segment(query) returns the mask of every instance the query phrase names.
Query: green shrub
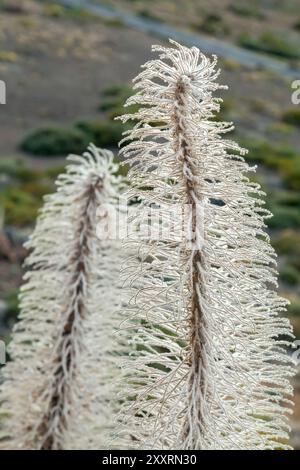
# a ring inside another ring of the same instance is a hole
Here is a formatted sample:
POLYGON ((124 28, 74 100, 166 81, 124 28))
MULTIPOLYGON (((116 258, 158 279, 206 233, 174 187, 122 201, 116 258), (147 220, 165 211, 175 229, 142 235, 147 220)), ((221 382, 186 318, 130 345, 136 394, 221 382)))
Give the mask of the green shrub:
POLYGON ((284 230, 279 236, 272 240, 272 243, 276 251, 280 256, 284 256, 287 263, 291 266, 296 269, 300 276, 300 234, 291 230, 284 230))
POLYGON ((44 15, 50 17, 59 18, 64 16, 65 14, 66 8, 61 5, 54 3, 50 3, 45 5, 44 4, 43 13, 44 15))
POLYGON ((300 109, 293 108, 286 111, 282 114, 282 121, 288 124, 290 124, 294 126, 300 127, 300 109))
POLYGON ((12 225, 18 226, 22 226, 33 223, 35 221, 39 207, 41 206, 41 199, 33 195, 28 193, 20 188, 16 187, 9 187, 0 193, 0 206, 4 207, 5 215, 5 220, 7 224, 12 225))
POLYGON ((82 153, 89 142, 87 136, 78 128, 60 128, 50 127, 48 128, 41 128, 33 131, 26 137, 22 143, 21 148, 25 151, 35 155, 47 156, 60 155, 66 155, 70 153, 82 153))
POLYGON ((115 157, 115 162, 119 164, 119 167, 118 174, 124 176, 122 177, 126 177, 128 173, 129 169, 129 165, 122 163, 121 162, 119 158, 115 157))
POLYGON ((18 59, 18 54, 13 51, 0 50, 0 62, 4 62, 13 63, 17 61, 18 59))
POLYGON ((99 20, 99 16, 94 13, 87 10, 79 6, 65 7, 56 3, 49 3, 44 5, 43 12, 44 15, 51 18, 61 19, 66 19, 77 20, 81 22, 87 20, 99 20))
POLYGON ((277 166, 280 158, 290 158, 295 155, 292 150, 286 148, 280 147, 275 147, 271 145, 266 141, 262 140, 248 139, 240 139, 240 145, 248 149, 249 153, 247 154, 246 159, 252 162, 259 163, 272 168, 277 166))
POLYGON ((294 267, 295 266, 288 265, 286 266, 280 270, 280 275, 279 277, 282 282, 292 285, 295 285, 300 284, 300 274, 299 270, 294 267))
MULTIPOLYGON (((271 200, 276 203, 275 204, 293 207, 298 207, 300 210, 300 193, 295 191, 296 192, 290 191, 275 191, 275 192, 271 194, 269 192, 269 196, 273 199, 271 200)), ((300 243, 300 238, 299 241, 300 243)))
POLYGON ((131 87, 127 85, 119 84, 114 84, 106 87, 101 91, 101 95, 105 97, 112 97, 124 95, 130 96, 133 92, 131 87))
POLYGON ((5 298, 4 298, 7 305, 7 311, 5 315, 5 324, 9 324, 11 320, 16 321, 17 317, 19 313, 19 300, 18 302, 19 289, 13 289, 7 294, 6 294, 5 298))
POLYGON ((299 30, 300 30, 300 20, 298 20, 294 25, 294 29, 299 30))
POLYGON ((298 168, 300 160, 299 155, 292 148, 284 146, 272 146, 267 141, 251 139, 240 139, 240 145, 248 149, 250 151, 246 156, 246 160, 264 165, 268 167, 279 170, 289 188, 294 189, 298 189, 298 168))
POLYGON ((196 22, 191 25, 194 30, 206 33, 206 34, 222 36, 228 34, 229 30, 228 26, 224 24, 224 22, 222 18, 219 14, 215 13, 210 13, 205 15, 201 22, 196 22))
POLYGON ((270 31, 269 32, 265 32, 258 37, 252 37, 247 34, 243 34, 239 39, 239 45, 246 48, 257 51, 271 54, 277 56, 290 59, 300 59, 300 53, 299 49, 295 44, 291 44, 280 35, 278 35, 270 31))
POLYGON ((152 12, 151 10, 144 8, 138 11, 138 15, 143 18, 153 21, 157 21, 160 22, 162 21, 161 17, 158 16, 153 13, 152 12))
POLYGON ((300 316, 300 299, 296 299, 292 300, 290 305, 288 307, 288 314, 292 316, 300 316))
POLYGON ((54 188, 52 185, 43 183, 44 182, 38 181, 30 181, 25 183, 21 186, 21 190, 27 193, 28 194, 35 196, 41 200, 42 200, 43 196, 52 192, 53 192, 54 188))
POLYGON ((300 190, 300 159, 298 156, 298 159, 295 159, 291 161, 283 161, 279 162, 279 169, 282 176, 283 180, 287 187, 293 190, 300 190))
POLYGON ((52 167, 46 170, 45 173, 49 178, 53 180, 57 178, 60 174, 65 172, 65 166, 61 165, 62 166, 58 166, 52 167))
POLYGON ((298 208, 278 206, 276 205, 270 205, 270 209, 274 216, 266 222, 270 228, 277 229, 296 228, 300 228, 300 213, 298 208))
POLYGON ((86 137, 87 140, 94 143, 95 145, 100 147, 113 146, 117 146, 121 138, 123 131, 127 128, 120 122, 116 121, 94 120, 92 121, 81 121, 76 124, 76 128, 82 132, 86 137))
POLYGON ((281 137, 288 136, 294 132, 294 127, 291 125, 286 123, 276 122, 271 124, 270 124, 267 129, 268 133, 270 133, 274 135, 277 135, 281 137))
POLYGON ((273 245, 278 254, 283 255, 287 255, 292 261, 299 260, 299 267, 300 265, 300 234, 290 229, 289 230, 285 230, 278 236, 271 241, 273 245))

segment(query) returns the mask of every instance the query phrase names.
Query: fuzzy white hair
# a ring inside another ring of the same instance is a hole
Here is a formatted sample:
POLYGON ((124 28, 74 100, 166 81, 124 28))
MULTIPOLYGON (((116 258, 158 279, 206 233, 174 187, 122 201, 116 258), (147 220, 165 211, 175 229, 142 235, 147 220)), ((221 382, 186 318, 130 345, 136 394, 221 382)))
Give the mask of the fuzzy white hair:
POLYGON ((123 179, 116 174, 118 167, 114 162, 112 153, 92 146, 81 156, 70 155, 66 173, 59 176, 57 182, 57 192, 47 197, 38 219, 36 227, 27 244, 31 252, 25 263, 26 271, 20 297, 20 321, 15 325, 9 351, 12 360, 3 370, 4 381, 0 390, 1 409, 7 414, 2 431, 2 448, 23 449, 105 449, 107 437, 112 429, 112 417, 116 410, 117 402, 112 400, 113 385, 116 376, 115 351, 113 344, 113 333, 119 322, 117 314, 120 296, 119 266, 121 261, 121 247, 117 241, 96 237, 96 223, 105 223, 124 185, 123 179))
POLYGON ((232 141, 222 138, 222 134, 232 130, 233 124, 213 121, 221 100, 211 94, 222 87, 215 82, 219 74, 216 68, 216 57, 209 59, 195 47, 188 48, 171 41, 174 47, 153 46, 153 50, 160 53, 159 59, 148 61, 135 80, 136 94, 128 99, 127 105, 140 105, 139 111, 121 117, 122 121, 134 120, 135 124, 122 141, 126 143, 120 154, 131 166, 129 177, 132 186, 127 197, 141 200, 132 225, 140 229, 140 235, 133 233, 127 244, 138 253, 127 261, 125 276, 132 299, 126 313, 125 329, 132 329, 132 353, 124 363, 124 374, 127 384, 124 394, 125 403, 121 415, 120 437, 123 447, 155 449, 288 449, 288 417, 292 393, 289 379, 294 373, 293 363, 285 351, 292 336, 289 320, 283 316, 287 302, 276 294, 277 278, 275 254, 265 230, 265 219, 271 215, 263 206, 263 193, 258 184, 249 181, 247 173, 254 170, 244 160, 245 151, 232 141), (149 225, 149 207, 159 209, 163 224, 174 229, 168 236, 153 239, 142 236, 149 225), (171 219, 175 207, 186 216, 171 219), (184 221, 184 236, 178 239, 184 221))

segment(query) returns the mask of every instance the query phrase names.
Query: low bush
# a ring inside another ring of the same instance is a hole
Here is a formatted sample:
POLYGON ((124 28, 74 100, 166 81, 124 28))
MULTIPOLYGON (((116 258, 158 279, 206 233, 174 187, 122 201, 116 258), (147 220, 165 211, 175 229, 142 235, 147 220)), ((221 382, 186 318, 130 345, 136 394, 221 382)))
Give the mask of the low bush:
POLYGON ((78 128, 63 128, 49 127, 45 128, 41 128, 33 131, 22 142, 21 149, 34 155, 46 156, 61 155, 66 155, 70 153, 82 153, 85 149, 89 142, 87 135, 78 128))
POLYGON ((263 164, 268 167, 278 169, 283 161, 291 161, 299 158, 298 154, 294 150, 289 147, 283 146, 273 146, 268 142, 264 140, 260 140, 244 138, 245 139, 240 139, 240 145, 248 149, 249 153, 247 154, 246 159, 253 162, 263 164))
POLYGON ((162 20, 162 18, 161 17, 154 14, 150 9, 143 8, 138 11, 138 15, 141 17, 151 21, 161 22, 162 20))
POLYGON ((292 109, 294 108, 287 110, 282 114, 282 121, 288 124, 290 124, 294 126, 300 127, 300 109, 292 109))
POLYGON ((42 199, 44 195, 53 192, 54 188, 54 185, 47 184, 40 181, 32 181, 24 183, 21 187, 22 191, 26 192, 28 194, 35 196, 40 199, 42 199))
POLYGON ((273 146, 268 143, 269 142, 250 139, 240 139, 240 146, 250 149, 246 157, 246 160, 257 163, 262 164, 269 168, 278 170, 287 188, 295 191, 300 189, 300 155, 289 147, 281 146, 273 146))
POLYGON ((296 267, 289 265, 287 265, 281 269, 279 277, 281 281, 287 284, 294 286, 298 284, 300 284, 300 274, 299 270, 295 268, 296 267))
POLYGON ((9 187, 0 193, 0 206, 4 207, 5 215, 5 220, 8 225, 22 226, 30 224, 34 222, 36 218, 38 210, 41 205, 41 198, 31 194, 17 187, 9 187))
POLYGON ((298 208, 280 206, 274 205, 270 205, 270 209, 274 216, 266 222, 270 228, 277 229, 300 228, 300 213, 298 208))
POLYGON ((219 14, 215 13, 207 13, 200 22, 196 22, 191 25, 192 29, 196 31, 202 32, 211 35, 223 36, 229 33, 229 28, 224 22, 222 18, 219 14))
MULTIPOLYGON (((300 209, 300 193, 295 191, 276 191, 271 195, 272 197, 272 201, 279 205, 294 207, 296 207, 300 209)), ((299 237, 299 241, 300 243, 300 239, 299 237)))
POLYGON ((298 159, 296 159, 288 161, 283 161, 279 162, 279 170, 282 176, 283 180, 287 187, 293 190, 300 190, 300 159, 298 156, 298 159))
POLYGON ((294 131, 294 127, 291 125, 287 123, 281 122, 276 122, 271 124, 270 124, 267 129, 268 133, 269 133, 275 136, 283 137, 291 135, 294 131))
POLYGON ((272 244, 277 252, 280 256, 284 256, 290 266, 292 266, 298 270, 299 273, 300 267, 300 234, 290 229, 282 231, 277 237, 272 239, 272 244))

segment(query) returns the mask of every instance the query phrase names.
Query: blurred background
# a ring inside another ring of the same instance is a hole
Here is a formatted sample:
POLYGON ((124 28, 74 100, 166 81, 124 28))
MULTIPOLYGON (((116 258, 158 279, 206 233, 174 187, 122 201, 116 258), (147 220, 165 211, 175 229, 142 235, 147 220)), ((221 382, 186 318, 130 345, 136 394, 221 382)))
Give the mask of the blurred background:
MULTIPOLYGON (((44 195, 54 191, 54 179, 63 170, 66 154, 82 152, 90 141, 99 146, 116 149, 123 127, 113 117, 122 113, 123 101, 131 94, 131 80, 138 73, 140 65, 150 58, 151 44, 166 42, 168 36, 188 45, 195 44, 205 52, 219 54, 222 71, 220 82, 229 85, 229 90, 221 93, 224 100, 218 120, 234 121, 236 128, 230 137, 249 149, 248 161, 259 165, 254 179, 260 183, 267 194, 267 205, 275 215, 269 222, 269 232, 279 257, 280 293, 291 301, 288 314, 294 326, 296 338, 300 339, 300 104, 292 104, 292 81, 300 77, 300 0, 150 0, 64 0, 55 2, 38 0, 0 0, 0 78, 6 85, 6 104, 0 104, 0 339, 7 341, 18 313, 17 296, 22 274, 22 263, 26 253, 22 245, 31 231, 44 195)), ((296 406, 292 421, 293 427, 292 439, 295 447, 300 448, 300 378, 296 378, 296 406)))

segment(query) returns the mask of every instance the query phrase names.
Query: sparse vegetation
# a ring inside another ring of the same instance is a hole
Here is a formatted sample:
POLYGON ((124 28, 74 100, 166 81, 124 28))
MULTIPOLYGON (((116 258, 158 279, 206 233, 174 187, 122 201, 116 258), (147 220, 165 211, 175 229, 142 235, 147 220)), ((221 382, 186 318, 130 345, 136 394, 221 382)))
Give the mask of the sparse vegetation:
MULTIPOLYGON (((300 317, 300 299, 293 299, 291 303, 288 308, 288 312, 290 316, 300 317)), ((300 332, 298 328, 298 337, 300 332)))
POLYGON ((18 55, 14 51, 10 51, 0 50, 0 62, 8 62, 13 63, 17 61, 18 59, 18 55))
POLYGON ((265 18, 265 14, 261 11, 255 6, 250 3, 243 3, 237 2, 239 3, 233 3, 228 6, 228 10, 236 15, 243 17, 254 18, 260 20, 266 19, 265 18))
POLYGON ((240 46, 253 50, 270 54, 280 57, 290 59, 300 59, 300 52, 298 46, 289 42, 280 35, 270 31, 268 31, 263 33, 258 37, 251 36, 246 34, 241 35, 238 42, 240 46))
POLYGON ((41 178, 41 174, 38 170, 30 168, 24 164, 23 160, 19 158, 9 157, 5 158, 3 156, 0 160, 0 175, 3 174, 18 180, 22 182, 35 181, 40 178, 41 178))
POLYGON ((63 6, 56 3, 50 3, 45 5, 44 6, 43 11, 44 15, 51 17, 58 18, 63 17, 65 14, 66 10, 63 6))
POLYGON ((277 122, 270 124, 267 129, 268 133, 282 137, 288 136, 294 132, 294 129, 292 125, 282 122, 277 122))

